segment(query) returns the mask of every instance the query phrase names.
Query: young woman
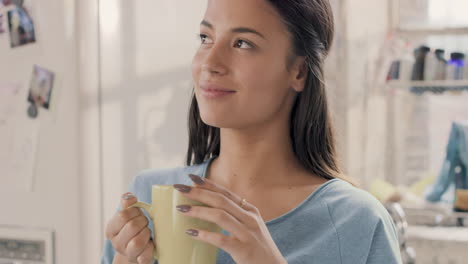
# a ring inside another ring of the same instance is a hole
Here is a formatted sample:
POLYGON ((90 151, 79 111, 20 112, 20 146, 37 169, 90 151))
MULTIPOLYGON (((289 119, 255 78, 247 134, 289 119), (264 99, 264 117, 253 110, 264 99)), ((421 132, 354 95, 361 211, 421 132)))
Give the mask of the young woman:
POLYGON ((354 186, 342 175, 337 161, 333 130, 329 115, 323 74, 324 60, 332 43, 334 28, 332 11, 328 0, 209 0, 206 12, 200 26, 201 44, 193 59, 192 67, 194 94, 189 115, 189 142, 186 167, 165 170, 147 171, 136 177, 130 187, 131 192, 123 195, 121 210, 108 223, 106 233, 107 239, 101 263, 152 263, 151 257, 154 246, 152 224, 137 208, 126 208, 137 201, 151 202, 151 184, 173 184, 184 196, 208 204, 211 208, 179 206, 181 213, 216 223, 229 233, 216 234, 201 230, 189 230, 186 234, 219 248, 218 264, 258 264, 262 263, 379 264, 401 263, 396 231, 391 218, 383 206, 368 193, 354 186))

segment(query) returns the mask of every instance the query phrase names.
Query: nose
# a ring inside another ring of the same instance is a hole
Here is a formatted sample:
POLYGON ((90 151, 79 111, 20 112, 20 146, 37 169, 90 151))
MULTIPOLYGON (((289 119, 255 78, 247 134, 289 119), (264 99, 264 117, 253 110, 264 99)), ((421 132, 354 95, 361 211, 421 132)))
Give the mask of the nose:
POLYGON ((202 71, 207 72, 211 74, 214 74, 223 75, 227 73, 227 68, 225 63, 227 59, 227 54, 223 51, 223 47, 219 45, 214 44, 205 54, 203 58, 202 67, 202 71))

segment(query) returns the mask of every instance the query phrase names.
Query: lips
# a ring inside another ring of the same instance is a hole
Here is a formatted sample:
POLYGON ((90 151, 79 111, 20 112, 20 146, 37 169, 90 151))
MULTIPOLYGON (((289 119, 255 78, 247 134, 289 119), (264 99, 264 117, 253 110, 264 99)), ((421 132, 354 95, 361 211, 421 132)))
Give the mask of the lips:
POLYGON ((229 89, 219 85, 213 84, 203 84, 199 87, 203 90, 210 92, 236 92, 235 90, 229 89))
POLYGON ((207 98, 210 99, 214 99, 223 98, 229 95, 236 93, 236 91, 223 87, 219 85, 210 84, 200 85, 202 95, 207 98))

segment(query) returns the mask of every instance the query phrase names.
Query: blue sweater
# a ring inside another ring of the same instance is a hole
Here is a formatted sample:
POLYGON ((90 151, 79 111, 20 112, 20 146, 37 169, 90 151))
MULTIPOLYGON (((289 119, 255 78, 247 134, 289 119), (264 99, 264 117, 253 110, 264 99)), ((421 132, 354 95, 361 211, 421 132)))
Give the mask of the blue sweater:
MULTIPOLYGON (((271 235, 282 254, 290 264, 389 264, 402 263, 400 253, 396 229, 392 219, 381 203, 366 191, 359 189, 340 179, 332 179, 323 184, 306 198, 300 205, 285 214, 266 223, 271 235)), ((133 180, 129 189, 140 201, 151 203, 151 185, 165 185, 178 184, 194 185, 187 174, 194 174, 205 177, 206 168, 213 159, 212 158, 199 165, 163 170, 152 170, 144 171, 133 180)), ((100 264, 111 264, 115 253, 111 244, 107 239, 100 264)), ((217 264, 228 264, 235 263, 228 253, 219 248, 217 264)), ((149 223, 154 238, 153 224, 146 213, 149 223)), ((222 230, 225 234, 229 234, 226 230, 222 230)))

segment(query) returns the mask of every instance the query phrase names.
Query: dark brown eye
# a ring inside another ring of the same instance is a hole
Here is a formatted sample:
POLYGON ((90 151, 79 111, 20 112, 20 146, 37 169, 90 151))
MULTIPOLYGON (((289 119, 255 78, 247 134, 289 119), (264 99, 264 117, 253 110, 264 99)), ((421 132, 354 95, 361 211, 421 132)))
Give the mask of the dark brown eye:
POLYGON ((209 37, 205 34, 197 34, 197 37, 201 40, 201 44, 205 44, 205 40, 209 37))
POLYGON ((245 43, 247 46, 248 44, 248 48, 253 48, 253 45, 248 42, 244 40, 240 40, 236 41, 236 47, 240 48, 242 47, 242 44, 241 45, 241 46, 238 46, 239 43, 245 43))

